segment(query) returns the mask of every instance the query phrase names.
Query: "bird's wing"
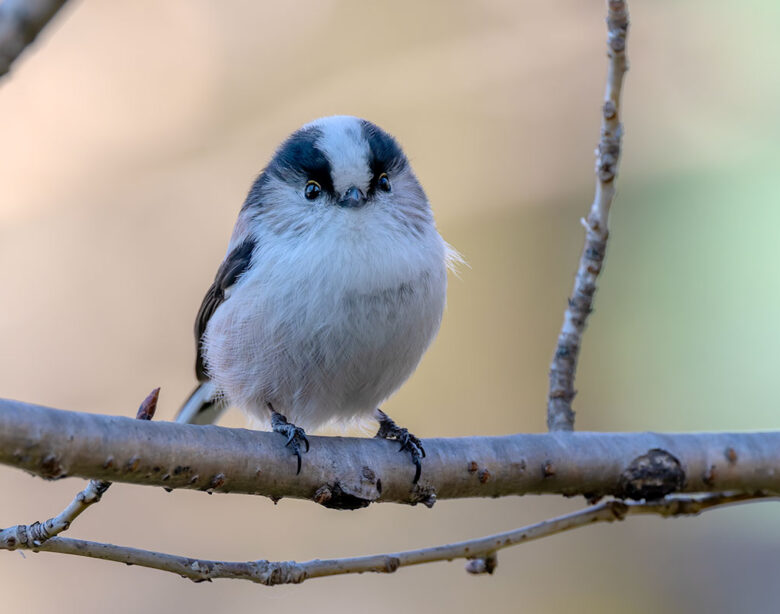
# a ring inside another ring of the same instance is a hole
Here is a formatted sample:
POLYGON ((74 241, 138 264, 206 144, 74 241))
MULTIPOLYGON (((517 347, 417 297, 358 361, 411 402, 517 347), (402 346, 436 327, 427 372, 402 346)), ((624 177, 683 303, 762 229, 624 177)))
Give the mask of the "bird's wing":
POLYGON ((247 239, 231 250, 219 268, 214 281, 208 290, 203 300, 197 315, 194 328, 196 343, 196 351, 197 355, 195 369, 198 380, 203 382, 209 379, 205 371, 202 343, 202 338, 210 319, 218 308, 226 299, 226 294, 239 278, 249 267, 255 244, 254 239, 247 239))

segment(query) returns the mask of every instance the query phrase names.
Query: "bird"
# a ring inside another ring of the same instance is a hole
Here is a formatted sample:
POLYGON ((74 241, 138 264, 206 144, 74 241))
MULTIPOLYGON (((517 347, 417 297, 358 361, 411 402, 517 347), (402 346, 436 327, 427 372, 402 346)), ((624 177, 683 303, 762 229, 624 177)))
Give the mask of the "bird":
POLYGON ((176 422, 206 424, 216 421, 227 406, 235 406, 286 438, 286 445, 297 458, 297 473, 301 472, 301 453, 310 450, 306 433, 327 424, 347 424, 357 419, 374 418, 380 423, 376 437, 399 441, 401 451, 408 452, 415 469, 413 484, 418 482, 425 452, 422 440, 398 425, 379 407, 410 377, 439 330, 445 305, 448 273, 461 258, 438 232, 427 196, 397 140, 371 121, 349 116, 333 116, 317 119, 296 130, 282 143, 252 185, 240 211, 225 256, 200 306, 195 324, 197 387, 178 412, 176 422))

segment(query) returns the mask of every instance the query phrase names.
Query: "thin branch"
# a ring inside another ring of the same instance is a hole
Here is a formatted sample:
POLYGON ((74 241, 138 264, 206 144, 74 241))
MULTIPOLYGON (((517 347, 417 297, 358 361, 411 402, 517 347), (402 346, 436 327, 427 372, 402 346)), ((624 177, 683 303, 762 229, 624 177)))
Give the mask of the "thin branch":
POLYGON ((129 418, 63 411, 0 399, 0 462, 49 479, 71 476, 163 487, 308 499, 329 507, 355 509, 376 501, 431 505, 438 499, 516 495, 535 493, 653 498, 676 492, 762 491, 780 493, 780 432, 669 434, 647 433, 553 433, 424 440, 426 452, 419 484, 412 484, 415 468, 394 442, 370 438, 311 437, 311 451, 304 455, 301 473, 297 476, 295 459, 278 434, 240 429, 133 420, 129 418))
MULTIPOLYGON (((74 520, 90 506, 100 501, 102 496, 112 484, 108 481, 92 479, 88 484, 61 513, 41 523, 37 521, 29 525, 20 525, 0 530, 0 543, 10 547, 40 547, 44 542, 68 529, 74 520)), ((136 420, 151 420, 155 414, 160 388, 155 388, 142 402, 137 412, 136 420)))
MULTIPOLYGON (((55 552, 119 562, 172 572, 197 582, 221 578, 244 579, 267 585, 298 583, 311 578, 366 572, 392 573, 399 567, 466 558, 469 573, 494 573, 498 550, 599 522, 621 521, 630 515, 653 514, 665 517, 696 515, 708 509, 764 498, 780 491, 780 433, 662 435, 650 433, 626 434, 581 433, 427 440, 428 457, 420 484, 411 483, 409 466, 389 442, 372 439, 312 438, 312 452, 300 477, 277 435, 230 429, 172 424, 144 425, 118 418, 63 412, 0 399, 0 461, 51 479, 77 475, 94 478, 61 513, 47 520, 0 530, 0 549, 55 552), (109 488, 110 480, 161 486, 308 498, 330 507, 357 508, 378 500, 431 505, 439 498, 552 492, 584 495, 593 500, 605 495, 645 500, 639 503, 613 500, 520 529, 457 543, 388 554, 303 562, 229 562, 205 560, 57 536, 109 488), (667 496, 674 492, 731 491, 699 496, 667 496)), ((586 242, 550 372, 548 426, 551 431, 572 431, 575 372, 583 333, 606 250, 609 210, 613 200, 622 136, 619 114, 628 19, 625 1, 608 0, 609 68, 596 168, 596 195, 585 224, 586 242)), ((0 78, 63 4, 65 0, 6 0, 0 7, 0 78)), ((151 420, 156 404, 158 389, 140 406, 137 420, 151 420)))
POLYGON ((221 578, 246 580, 265 585, 299 583, 312 578, 367 572, 391 573, 402 567, 458 559, 470 559, 470 572, 491 571, 495 568, 495 554, 498 550, 596 523, 624 520, 629 515, 652 514, 666 517, 695 515, 712 508, 761 499, 763 495, 751 495, 726 493, 692 497, 670 497, 663 500, 638 503, 628 503, 612 500, 575 512, 515 530, 457 543, 401 552, 330 560, 315 560, 299 563, 294 561, 274 562, 264 560, 241 562, 230 562, 200 559, 68 538, 53 538, 41 545, 0 542, 0 549, 12 550, 19 548, 75 555, 141 566, 173 573, 197 582, 221 578), (488 561, 486 569, 485 563, 473 565, 472 561, 488 561))
POLYGON ((112 483, 99 480, 91 480, 85 489, 78 493, 71 503, 59 514, 41 523, 37 521, 28 525, 18 525, 0 530, 0 546, 7 549, 40 547, 48 540, 68 529, 73 521, 91 505, 100 501, 102 495, 112 483))
POLYGON ((621 0, 608 0, 608 71, 605 98, 602 110, 601 138, 596 153, 596 183, 595 196, 587 220, 582 220, 586 230, 586 239, 572 293, 568 305, 550 369, 547 420, 549 430, 573 431, 574 415, 572 404, 576 392, 574 384, 582 337, 588 316, 591 312, 598 276, 604 263, 608 234, 608 217, 615 193, 615 184, 621 150, 622 126, 620 119, 620 100, 623 77, 627 68, 625 48, 629 21, 626 3, 621 0))
POLYGON ((0 5, 0 79, 10 70, 11 65, 27 46, 31 44, 40 32, 64 4, 66 0, 4 0, 0 5))

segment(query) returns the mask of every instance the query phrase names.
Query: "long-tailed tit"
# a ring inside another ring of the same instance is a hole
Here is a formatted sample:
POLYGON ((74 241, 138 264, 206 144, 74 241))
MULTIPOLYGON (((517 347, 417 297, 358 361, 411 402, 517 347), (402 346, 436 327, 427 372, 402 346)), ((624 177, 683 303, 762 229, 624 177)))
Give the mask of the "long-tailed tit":
POLYGON ((226 255, 201 305, 194 328, 197 346, 196 373, 200 384, 181 409, 176 421, 202 424, 214 421, 229 403, 257 418, 269 420, 273 430, 285 436, 301 467, 300 446, 309 447, 303 430, 373 414, 380 422, 378 437, 397 439, 415 463, 414 483, 419 479, 424 451, 421 441, 377 409, 411 375, 439 328, 445 301, 448 265, 456 255, 437 232, 429 202, 404 153, 393 138, 371 122, 352 117, 340 116, 319 119, 292 133, 254 183, 239 214, 226 255))

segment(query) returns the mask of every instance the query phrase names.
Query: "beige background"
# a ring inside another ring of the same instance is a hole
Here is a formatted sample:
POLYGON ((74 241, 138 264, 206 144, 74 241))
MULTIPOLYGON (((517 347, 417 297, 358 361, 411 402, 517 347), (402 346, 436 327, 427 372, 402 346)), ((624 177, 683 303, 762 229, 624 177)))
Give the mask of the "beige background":
MULTIPOLYGON (((348 113, 372 119, 400 138, 431 198, 442 233, 471 263, 452 284, 441 334, 413 378, 385 409, 422 437, 543 431, 548 365, 583 238, 578 221, 592 198, 592 170, 605 68, 602 2, 259 2, 86 0, 69 5, 0 86, 0 395, 63 408, 130 415, 151 388, 162 385, 159 419, 169 419, 194 384, 192 323, 249 185, 280 140, 304 122, 325 114, 348 113)), ((745 2, 635 2, 629 48, 631 67, 625 89, 625 147, 607 262, 582 357, 576 404, 580 429, 625 430, 777 429, 777 346, 780 339, 779 162, 778 4, 749 0, 745 2)), ((3 611, 132 613, 164 611, 471 612, 775 612, 779 598, 780 539, 774 503, 711 513, 697 520, 636 519, 619 526, 594 527, 504 552, 494 577, 468 577, 460 562, 274 588, 224 581, 198 585, 165 574, 113 564, 44 554, 0 553, 3 611)), ((72 528, 73 536, 213 558, 309 559, 369 553, 436 544, 514 527, 582 506, 583 501, 537 497, 438 503, 433 510, 383 505, 351 513, 326 510, 309 503, 233 495, 215 496, 117 485, 72 528)), ((61 509, 83 483, 76 479, 49 484, 11 469, 0 469, 0 526, 41 519, 61 509)), ((236 411, 224 423, 244 425, 236 411)))

